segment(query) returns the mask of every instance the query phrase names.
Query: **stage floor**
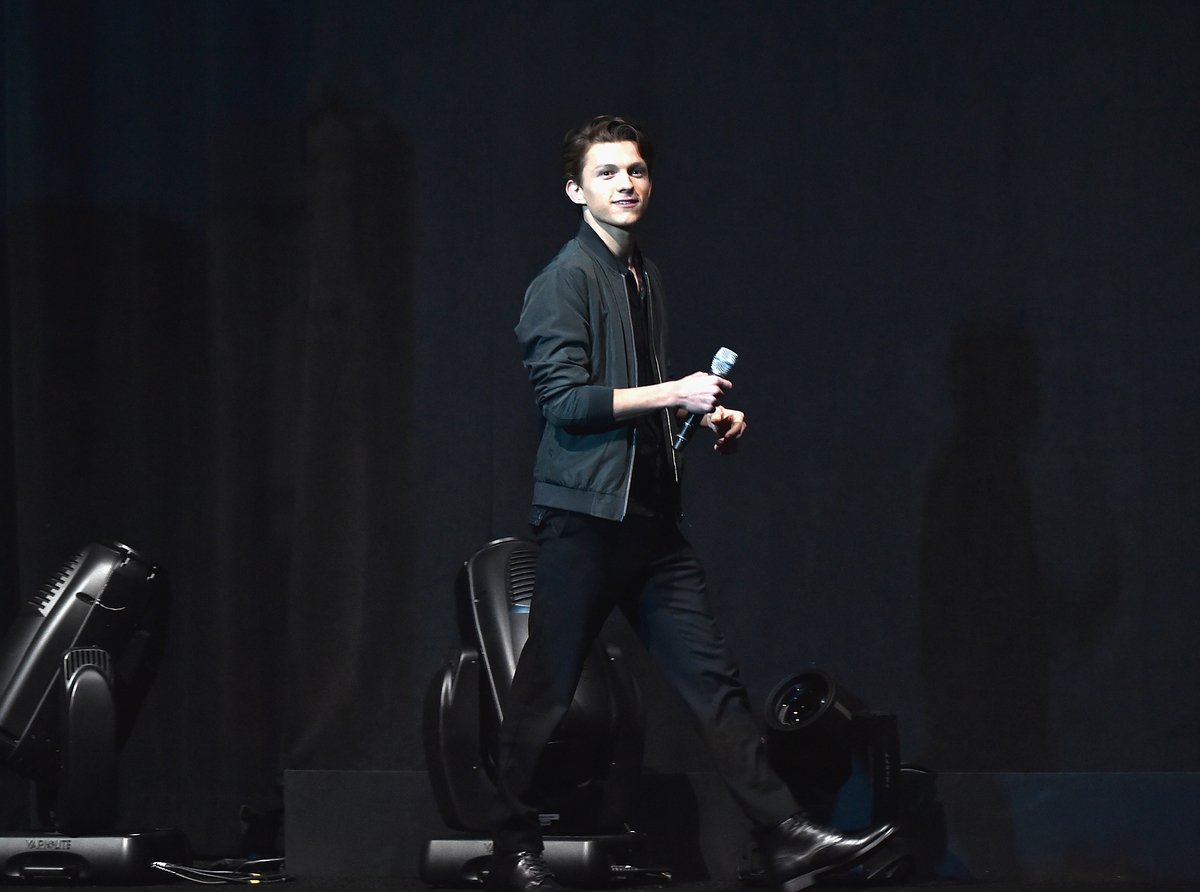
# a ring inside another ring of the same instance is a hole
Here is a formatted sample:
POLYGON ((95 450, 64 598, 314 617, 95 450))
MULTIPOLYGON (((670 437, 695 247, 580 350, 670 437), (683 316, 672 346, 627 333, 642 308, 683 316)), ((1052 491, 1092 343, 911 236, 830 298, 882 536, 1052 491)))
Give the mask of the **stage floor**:
MULTIPOLYGON (((1167 883, 1139 881, 1035 883, 1002 883, 947 881, 934 881, 918 884, 819 884, 813 888, 817 890, 880 890, 884 892, 954 892, 960 890, 975 892, 1177 892, 1200 889, 1200 879, 1194 882, 1167 883)), ((429 892, 432 888, 413 878, 295 878, 278 886, 298 892, 429 892)), ((735 882, 706 881, 663 885, 620 885, 591 888, 632 892, 654 892, 658 890, 672 890, 676 892, 739 892, 750 888, 735 882)), ((175 892, 194 885, 181 880, 160 885, 87 887, 112 892, 175 892)), ((60 892, 72 888, 71 884, 33 886, 16 882, 8 888, 44 892, 60 892)))

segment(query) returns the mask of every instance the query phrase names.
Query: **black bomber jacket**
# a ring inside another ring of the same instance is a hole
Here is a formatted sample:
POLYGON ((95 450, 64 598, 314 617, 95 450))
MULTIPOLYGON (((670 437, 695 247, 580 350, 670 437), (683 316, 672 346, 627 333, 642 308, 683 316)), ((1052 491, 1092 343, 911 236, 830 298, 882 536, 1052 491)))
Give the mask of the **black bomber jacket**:
MULTIPOLYGON (((634 423, 616 421, 612 413, 613 389, 635 387, 638 379, 632 322, 624 279, 625 267, 584 220, 576 237, 569 241, 529 286, 515 330, 543 421, 534 470, 534 505, 571 510, 614 521, 625 518, 634 457, 634 423)), ((650 337, 657 380, 665 380, 666 317, 661 279, 657 266, 643 258, 648 297, 650 337)), ((670 441, 673 412, 661 411, 665 440, 670 441)), ((678 480, 678 459, 672 451, 673 472, 678 480)))

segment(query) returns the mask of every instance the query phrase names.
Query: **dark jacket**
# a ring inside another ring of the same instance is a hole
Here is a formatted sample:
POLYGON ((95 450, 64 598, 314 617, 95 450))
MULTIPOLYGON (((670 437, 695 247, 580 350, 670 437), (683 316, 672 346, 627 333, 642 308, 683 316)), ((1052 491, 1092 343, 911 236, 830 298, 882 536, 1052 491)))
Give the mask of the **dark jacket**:
MULTIPOLYGON (((638 376, 632 323, 624 278, 625 268, 585 221, 576 235, 528 287, 516 333, 544 423, 534 468, 533 504, 570 510, 612 520, 625 518, 634 454, 634 423, 616 422, 612 410, 612 390, 637 386, 638 376)), ((666 319, 661 278, 655 264, 643 259, 648 298, 650 339, 656 367, 653 378, 662 381, 665 371, 666 319)), ((665 440, 670 441, 671 412, 661 412, 665 440)))

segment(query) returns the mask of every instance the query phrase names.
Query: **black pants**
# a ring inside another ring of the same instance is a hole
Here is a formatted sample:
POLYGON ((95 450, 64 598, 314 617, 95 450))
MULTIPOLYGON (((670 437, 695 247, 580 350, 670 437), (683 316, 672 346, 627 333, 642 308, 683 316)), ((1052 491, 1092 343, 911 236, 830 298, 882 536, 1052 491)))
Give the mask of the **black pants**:
POLYGON ((666 678, 692 712, 719 770, 738 804, 757 827, 771 827, 799 809, 789 790, 770 769, 745 690, 712 614, 699 560, 673 520, 630 517, 619 523, 565 511, 549 510, 535 529, 540 547, 529 631, 505 706, 498 751, 498 792, 492 820, 496 851, 541 850, 542 842, 536 807, 527 798, 542 752, 573 699, 587 653, 612 609, 620 607, 666 678))

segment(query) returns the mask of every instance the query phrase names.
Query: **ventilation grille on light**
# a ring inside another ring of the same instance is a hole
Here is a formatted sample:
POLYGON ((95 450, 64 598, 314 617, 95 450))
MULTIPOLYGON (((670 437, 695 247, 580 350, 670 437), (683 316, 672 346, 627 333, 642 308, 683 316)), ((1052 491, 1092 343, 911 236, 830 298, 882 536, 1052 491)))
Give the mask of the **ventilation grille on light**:
POLYGON ((62 565, 60 569, 48 578, 28 602, 44 615, 66 589, 67 584, 82 564, 85 552, 81 551, 62 565))
POLYGON ((66 652, 63 657, 63 678, 68 681, 74 677, 75 673, 84 668, 95 666, 105 677, 111 681, 112 677, 111 657, 107 650, 100 648, 76 648, 66 652))
POLYGON ((511 552, 508 562, 508 591, 512 609, 519 612, 528 610, 533 594, 536 565, 536 552, 525 548, 517 548, 511 552))

